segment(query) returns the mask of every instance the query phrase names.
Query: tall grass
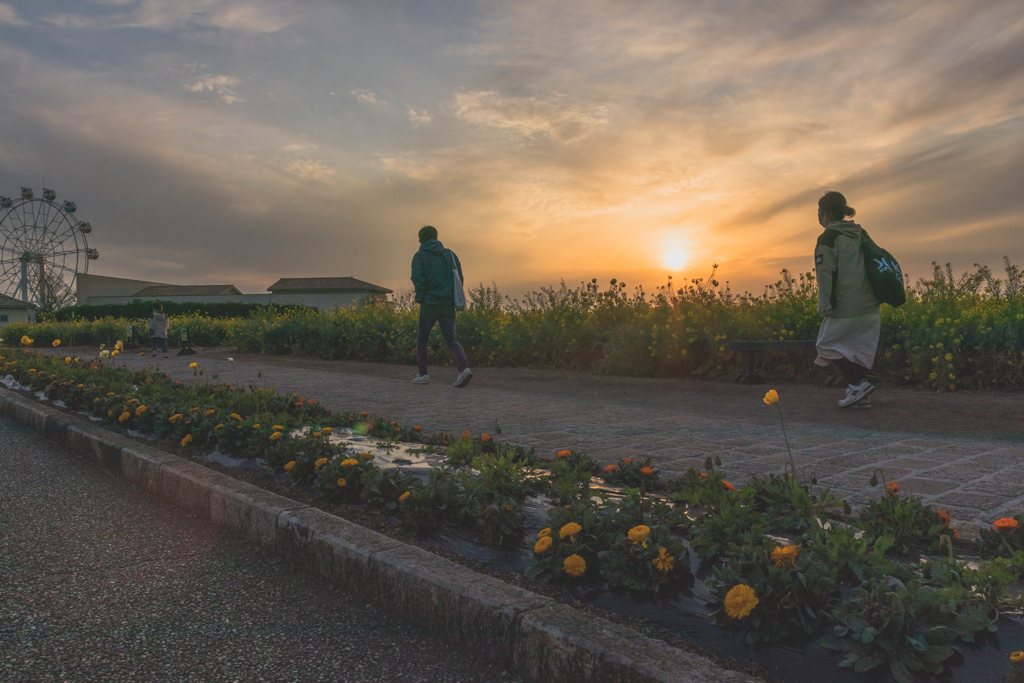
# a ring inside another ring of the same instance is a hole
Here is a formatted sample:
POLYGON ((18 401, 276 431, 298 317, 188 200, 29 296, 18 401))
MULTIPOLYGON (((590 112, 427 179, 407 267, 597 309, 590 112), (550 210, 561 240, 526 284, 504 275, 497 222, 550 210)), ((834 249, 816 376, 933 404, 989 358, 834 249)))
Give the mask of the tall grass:
MULTIPOLYGON (((565 285, 546 287, 517 299, 502 296, 496 285, 480 285, 469 292, 470 307, 458 317, 458 336, 474 366, 518 366, 560 368, 636 376, 730 378, 738 368, 738 357, 727 348, 731 340, 815 339, 818 326, 816 282, 811 272, 793 276, 787 271, 759 295, 736 295, 715 279, 713 270, 709 279, 695 278, 681 286, 671 281, 649 294, 638 288, 631 292, 614 280, 603 290, 595 280, 573 288, 565 285)), ((897 309, 883 305, 881 340, 875 370, 883 382, 941 390, 1024 387, 1024 281, 1020 269, 1005 261, 1005 277, 997 280, 986 266, 959 276, 948 266, 934 265, 933 276, 908 287, 908 303, 897 309)), ((181 327, 188 327, 196 346, 227 345, 239 351, 414 364, 418 310, 407 294, 391 304, 340 309, 323 315, 308 311, 255 311, 247 317, 219 318, 197 315, 171 316, 172 342, 181 327)), ((6 345, 16 345, 23 334, 45 347, 57 338, 66 344, 111 344, 124 337, 126 319, 105 318, 91 322, 49 322, 7 325, 2 332, 6 345)), ((807 353, 765 354, 759 372, 772 379, 803 378, 814 372, 807 353)), ((437 329, 430 340, 431 364, 450 362, 437 329)))

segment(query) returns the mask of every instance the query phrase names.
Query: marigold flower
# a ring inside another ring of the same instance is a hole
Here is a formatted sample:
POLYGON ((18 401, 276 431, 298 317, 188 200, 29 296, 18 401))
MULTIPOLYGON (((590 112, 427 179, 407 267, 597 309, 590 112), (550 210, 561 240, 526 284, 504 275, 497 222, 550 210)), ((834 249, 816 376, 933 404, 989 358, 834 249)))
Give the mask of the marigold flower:
POLYGON ((538 554, 542 553, 546 551, 552 547, 553 541, 550 536, 546 536, 539 538, 534 547, 534 553, 538 554))
POLYGON ((228 416, 240 422, 243 421, 242 417, 238 414, 236 413, 232 413, 228 416))
POLYGON ((570 522, 561 527, 560 532, 560 538, 564 540, 567 536, 571 538, 582 531, 582 526, 574 522, 570 522))
POLYGON ((70 364, 72 361, 71 357, 67 357, 64 359, 65 363, 66 363, 70 364))
POLYGON ((347 484, 347 480, 344 478, 339 478, 337 481, 337 486, 340 487, 345 487, 347 484))
POLYGON ((889 494, 893 494, 894 495, 900 491, 900 487, 897 481, 892 480, 887 483, 886 488, 889 494))
POLYGON ((651 476, 655 473, 654 472, 653 468, 649 467, 642 467, 640 471, 645 476, 651 476))
POLYGON ((726 490, 730 492, 734 492, 736 490, 735 486, 731 483, 725 480, 721 480, 723 481, 721 482, 726 490))
POLYGON ((399 501, 404 501, 408 499, 411 495, 411 491, 406 491, 400 496, 399 497, 399 501))
POLYGON ((939 519, 944 525, 948 527, 950 526, 952 517, 948 510, 942 509, 944 510, 938 510, 936 514, 939 519))
POLYGON ((354 458, 348 458, 339 463, 343 467, 351 467, 355 466, 359 464, 358 460, 354 458))
POLYGON ((323 458, 316 460, 313 467, 318 468, 328 463, 328 458, 323 458))
MULTIPOLYGON (((273 432, 269 437, 270 440, 276 440, 282 437, 282 433, 280 432, 273 432)), ((218 428, 221 426, 223 425, 219 425, 218 428)))
POLYGON ((563 563, 563 569, 566 574, 575 578, 583 575, 586 570, 586 563, 584 559, 576 553, 566 558, 563 563))
POLYGON ((194 362, 189 365, 190 370, 191 369, 193 369, 197 368, 198 364, 197 362, 194 362))
POLYGON ((794 569, 796 566, 796 561, 801 549, 795 545, 787 545, 785 546, 777 546, 772 552, 771 557, 774 564, 777 568, 784 569, 794 569))
POLYGON ((764 396, 763 400, 766 405, 773 405, 778 403, 779 399, 778 394, 776 390, 769 390, 764 396))
POLYGON ((367 417, 371 414, 368 412, 364 411, 359 414, 363 417, 367 417))
POLYGON ((1024 651, 1016 651, 1010 654, 1009 658, 1012 663, 1019 663, 1024 661, 1024 651))
POLYGON ((664 573, 672 572, 674 558, 669 553, 666 548, 663 547, 659 549, 659 555, 653 559, 652 563, 658 571, 664 573))
POLYGON ((564 449, 556 452, 556 458, 565 458, 571 456, 571 450, 564 449))
POLYGON ((258 429, 262 426, 258 423, 257 423, 252 426, 253 429, 258 429))
POLYGON ((280 425, 275 425, 271 428, 276 431, 280 431, 284 429, 284 427, 280 425))
POLYGON ((190 443, 193 439, 191 434, 187 434, 181 441, 181 446, 185 446, 190 443))
POLYGON ((468 430, 463 430, 465 431, 461 434, 463 439, 468 439, 472 436, 470 431, 468 430))
POLYGON ((420 426, 414 426, 413 428, 415 432, 420 432, 422 431, 422 427, 420 426))
POLYGON ((124 422, 131 418, 131 414, 128 412, 123 412, 119 417, 119 422, 124 422))
POLYGON ((626 458, 622 460, 623 465, 624 464, 630 464, 632 463, 632 459, 630 458, 626 458))
POLYGON ((646 547, 646 542, 650 534, 650 528, 645 525, 638 525, 629 530, 627 537, 634 545, 639 543, 643 544, 643 547, 646 547))
POLYGON ((734 619, 742 619, 747 617, 757 605, 759 601, 752 587, 745 584, 738 584, 729 590, 723 602, 723 606, 728 616, 734 619))
POLYGON ((135 412, 135 416, 141 417, 143 414, 147 409, 148 408, 144 405, 140 405, 136 408, 135 412))
POLYGON ((284 469, 285 471, 289 471, 293 470, 296 466, 297 463, 295 461, 291 461, 284 465, 284 469))
POLYGON ((610 473, 619 468, 616 464, 609 464, 603 468, 603 472, 610 473))
POLYGON ((705 479, 707 478, 707 474, 703 472, 700 472, 699 477, 701 479, 705 479))
POLYGON ((112 408, 111 410, 108 411, 108 417, 112 417, 114 412, 112 408))
POLYGON ((329 427, 325 427, 320 430, 323 435, 329 435, 333 432, 333 428, 329 427))
POLYGON ((312 436, 315 437, 320 437, 322 436, 322 432, 318 431, 317 432, 313 432, 312 436))
POLYGON ((53 348, 54 347, 57 347, 61 345, 61 340, 57 339, 55 339, 52 343, 53 348))
POLYGON ((553 534, 551 528, 544 528, 538 532, 537 537, 539 539, 545 537, 549 537, 553 534))
POLYGON ((210 416, 214 414, 216 412, 215 409, 206 410, 204 414, 207 416, 210 416))
POLYGON ((364 453, 359 453, 358 455, 365 460, 369 461, 375 458, 374 454, 366 452, 364 453))
POLYGON ((1012 531, 1018 529, 1019 524, 1015 518, 1001 518, 993 521, 993 527, 1000 531, 1012 531))

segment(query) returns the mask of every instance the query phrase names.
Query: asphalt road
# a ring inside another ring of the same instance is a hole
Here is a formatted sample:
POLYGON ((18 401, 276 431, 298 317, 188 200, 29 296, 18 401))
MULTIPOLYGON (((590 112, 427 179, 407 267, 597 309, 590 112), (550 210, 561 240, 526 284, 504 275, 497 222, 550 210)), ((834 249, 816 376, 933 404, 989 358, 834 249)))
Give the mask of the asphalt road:
POLYGON ((438 638, 379 613, 374 606, 258 549, 165 505, 113 475, 79 458, 20 424, 0 418, 0 680, 5 682, 72 681, 315 681, 501 682, 511 680, 505 672, 438 638))

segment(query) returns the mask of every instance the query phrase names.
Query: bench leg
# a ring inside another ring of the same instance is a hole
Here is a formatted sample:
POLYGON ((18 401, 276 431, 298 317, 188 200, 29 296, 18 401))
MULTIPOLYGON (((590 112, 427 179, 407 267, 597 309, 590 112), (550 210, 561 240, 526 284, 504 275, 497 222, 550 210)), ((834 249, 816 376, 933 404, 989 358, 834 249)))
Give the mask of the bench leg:
POLYGON ((763 379, 755 373, 755 369, 756 351, 745 350, 741 352, 741 370, 735 381, 738 383, 750 385, 759 384, 763 384, 763 379))

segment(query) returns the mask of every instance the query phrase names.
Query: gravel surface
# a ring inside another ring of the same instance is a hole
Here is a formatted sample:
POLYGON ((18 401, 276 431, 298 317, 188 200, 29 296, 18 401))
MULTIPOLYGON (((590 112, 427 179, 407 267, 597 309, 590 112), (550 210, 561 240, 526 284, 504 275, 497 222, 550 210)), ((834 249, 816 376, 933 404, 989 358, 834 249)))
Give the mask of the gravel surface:
POLYGON ((256 548, 165 505, 17 423, 0 418, 0 612, 0 680, 10 683, 25 681, 438 681, 497 682, 513 680, 507 673, 438 638, 382 614, 370 605, 256 548))

